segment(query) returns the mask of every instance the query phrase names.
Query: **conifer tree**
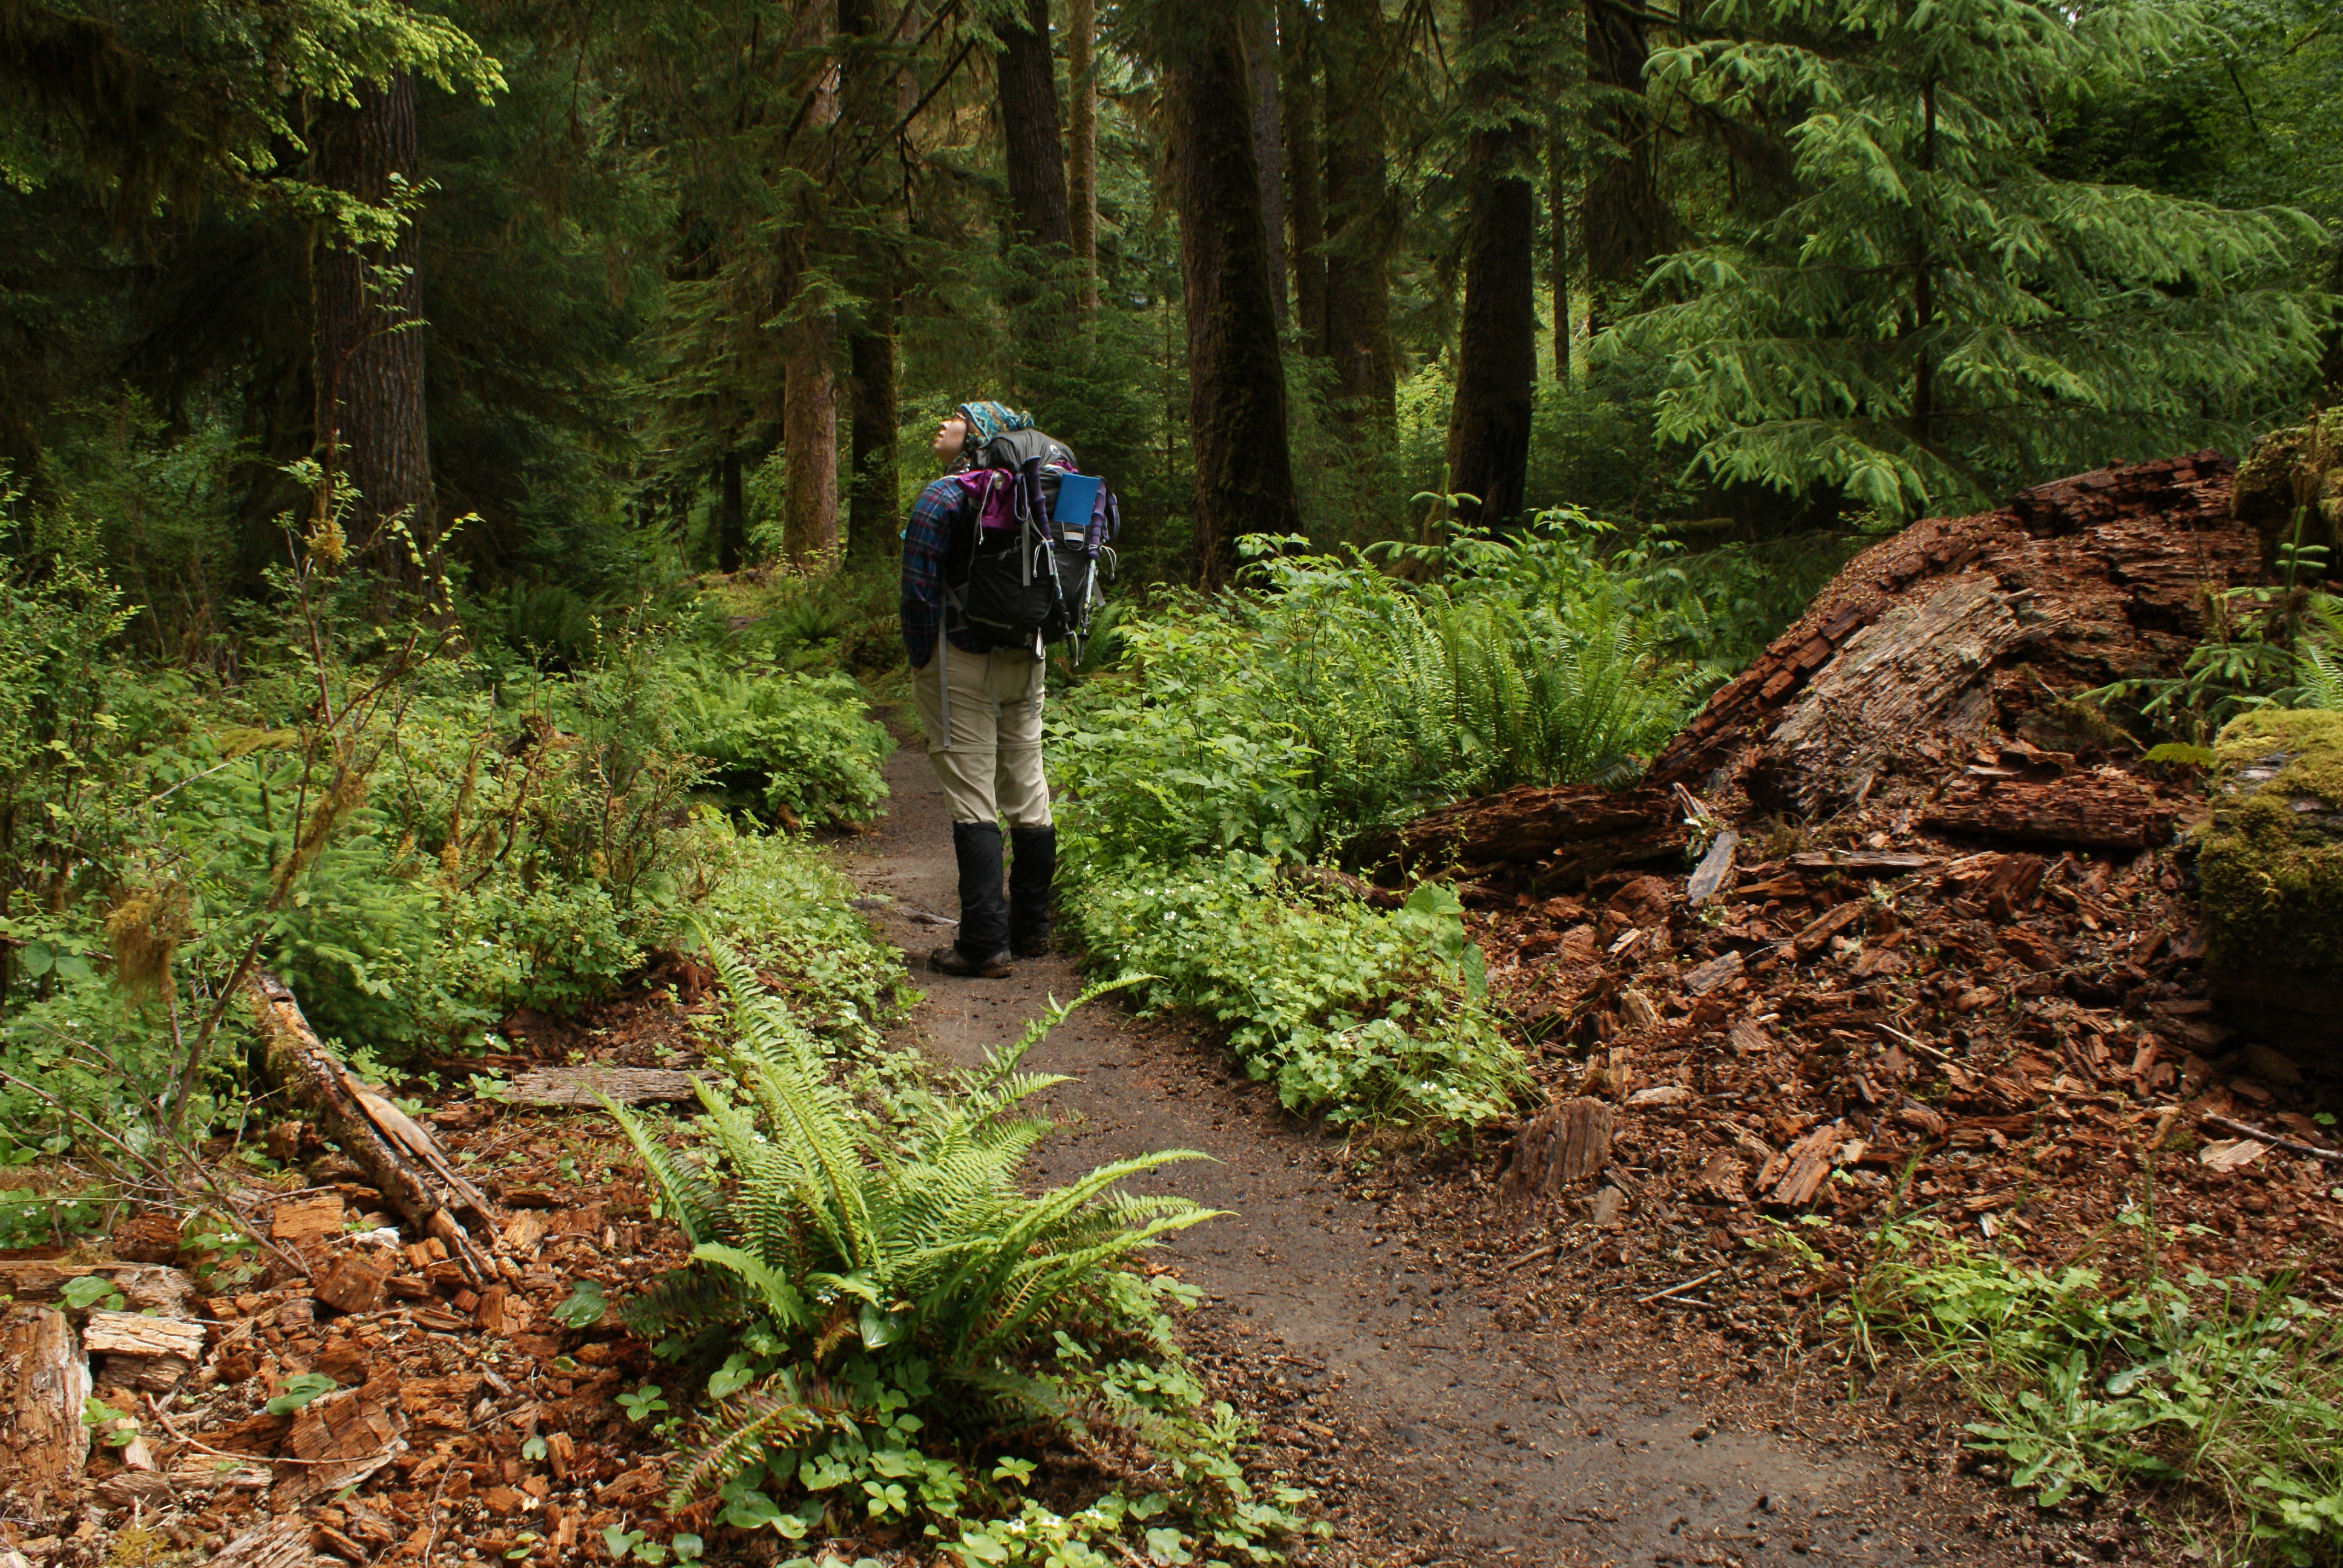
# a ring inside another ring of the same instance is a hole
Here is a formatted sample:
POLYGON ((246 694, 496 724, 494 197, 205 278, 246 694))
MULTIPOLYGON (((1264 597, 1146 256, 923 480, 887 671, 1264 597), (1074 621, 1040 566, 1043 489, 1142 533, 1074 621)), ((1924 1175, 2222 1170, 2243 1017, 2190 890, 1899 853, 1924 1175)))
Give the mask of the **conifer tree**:
POLYGON ((1719 34, 1654 52, 1651 77, 1714 114, 1754 126, 1786 122, 1797 186, 1785 205, 1658 264, 1646 290, 1658 305, 1624 327, 1623 337, 1671 357, 1657 427, 1715 479, 1801 492, 1825 486, 1891 515, 1955 504, 2065 467, 2201 444, 2258 396, 2297 385, 2317 355, 2318 315, 2285 273, 2318 231, 2308 216, 2284 209, 2227 210, 2128 187, 2053 178, 2044 168, 2055 116, 2077 93, 2122 93, 2126 75, 2171 48, 2187 15, 2172 7, 2055 8, 2034 0, 1720 0, 1702 19, 1719 34))

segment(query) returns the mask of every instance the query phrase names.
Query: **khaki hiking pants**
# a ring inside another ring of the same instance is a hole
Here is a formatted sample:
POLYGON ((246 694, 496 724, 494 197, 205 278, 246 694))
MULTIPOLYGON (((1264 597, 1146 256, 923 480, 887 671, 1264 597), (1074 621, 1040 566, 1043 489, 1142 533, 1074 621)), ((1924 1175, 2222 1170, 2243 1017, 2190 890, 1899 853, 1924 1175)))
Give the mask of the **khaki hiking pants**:
POLYGON ((1042 766, 1041 733, 1045 663, 1021 648, 972 653, 950 646, 940 636, 929 663, 913 673, 912 690, 932 764, 954 822, 995 822, 1005 817, 1011 827, 1041 827, 1051 823, 1050 794, 1042 766), (940 665, 949 677, 948 704, 939 676, 940 665))

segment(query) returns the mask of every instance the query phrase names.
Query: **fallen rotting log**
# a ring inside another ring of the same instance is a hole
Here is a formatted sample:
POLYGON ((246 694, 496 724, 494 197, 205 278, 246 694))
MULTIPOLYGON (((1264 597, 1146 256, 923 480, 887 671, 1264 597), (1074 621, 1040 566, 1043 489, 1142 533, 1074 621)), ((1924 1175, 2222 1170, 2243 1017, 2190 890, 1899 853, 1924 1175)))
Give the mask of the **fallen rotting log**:
POLYGON ((249 989, 264 1037, 266 1073, 380 1192, 392 1212, 440 1241, 473 1284, 485 1287, 498 1277, 484 1240, 501 1227, 504 1219, 493 1203, 459 1172, 427 1131, 357 1078, 326 1047, 307 1023, 296 999, 276 976, 258 972, 249 989))
POLYGON ((514 1104, 537 1107, 598 1109, 603 1098, 626 1105, 690 1102, 696 1099, 698 1075, 682 1070, 587 1067, 533 1070, 515 1074, 505 1095, 514 1104))
POLYGON ((1454 868, 1463 880, 1477 880, 1497 873, 1507 887, 1542 894, 1573 887, 1616 867, 1671 859, 1680 855, 1687 839, 1671 790, 1641 788, 1612 791, 1593 786, 1522 787, 1431 811, 1357 847, 1355 859, 1381 879, 1422 876, 1454 868))
POLYGON ((1926 825, 1946 832, 2045 847, 2136 850, 2170 842, 2182 809, 2179 801, 2121 770, 2108 769, 2038 782, 2013 779, 1967 778, 1954 785, 1923 814, 1926 825))
MULTIPOLYGON (((1805 616, 1707 704, 1652 765, 1647 784, 1684 783, 1716 797, 1738 785, 1758 807, 1816 817, 1875 798, 1918 802, 1972 767, 2002 768, 2001 752, 2014 746, 2063 759, 2062 770, 2130 751, 2130 739, 2073 696, 2119 679, 2176 674, 2202 633, 2206 594, 2263 579, 2258 536, 2229 519, 2230 462, 2212 452, 2096 471, 2025 491, 1993 513, 1919 521, 1855 558, 1815 600, 1805 616)), ((2001 836, 2005 820, 1987 810, 1972 830, 2001 836)), ((2033 831, 2018 813, 2016 838, 2033 831)))
POLYGON ((9 1327, 0 1343, 0 1472, 5 1472, 8 1488, 44 1503, 64 1492, 77 1479, 87 1458, 92 1430, 83 1421, 84 1402, 92 1389, 89 1371, 75 1332, 63 1313, 45 1309, 9 1327))

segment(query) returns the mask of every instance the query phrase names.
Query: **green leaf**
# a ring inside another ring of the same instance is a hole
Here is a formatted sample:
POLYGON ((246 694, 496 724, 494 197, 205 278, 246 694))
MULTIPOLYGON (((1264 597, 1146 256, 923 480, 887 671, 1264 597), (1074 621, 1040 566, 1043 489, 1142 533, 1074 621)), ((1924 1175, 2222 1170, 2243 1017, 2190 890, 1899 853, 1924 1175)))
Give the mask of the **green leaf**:
POLYGON ((552 1308, 554 1318, 571 1329, 582 1329, 600 1322, 608 1305, 602 1285, 589 1279, 582 1279, 574 1282, 570 1294, 552 1308))
POLYGON ((285 1379, 278 1394, 267 1402, 265 1408, 269 1414, 289 1414, 300 1410, 317 1398, 335 1390, 338 1386, 332 1377, 318 1373, 296 1373, 285 1379))

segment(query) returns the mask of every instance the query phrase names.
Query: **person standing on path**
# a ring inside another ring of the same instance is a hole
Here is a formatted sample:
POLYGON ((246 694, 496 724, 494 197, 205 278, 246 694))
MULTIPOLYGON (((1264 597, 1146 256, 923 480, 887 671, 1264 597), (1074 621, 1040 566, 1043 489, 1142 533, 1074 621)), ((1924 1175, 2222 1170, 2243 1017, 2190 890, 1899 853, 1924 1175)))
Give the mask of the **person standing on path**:
POLYGON ((978 629, 946 625, 943 584, 964 576, 976 535, 973 492, 960 479, 975 451, 998 433, 1032 428, 1031 417, 991 401, 960 404, 939 427, 931 449, 948 471, 925 487, 913 504, 903 537, 900 619, 912 674, 913 700, 952 821, 960 905, 958 938, 929 956, 932 970, 957 976, 1002 978, 1011 973, 1013 957, 1037 957, 1048 950, 1056 839, 1041 753, 1041 709, 1046 666, 1037 647, 996 647, 978 629), (1004 897, 1003 817, 1013 851, 1004 897))

